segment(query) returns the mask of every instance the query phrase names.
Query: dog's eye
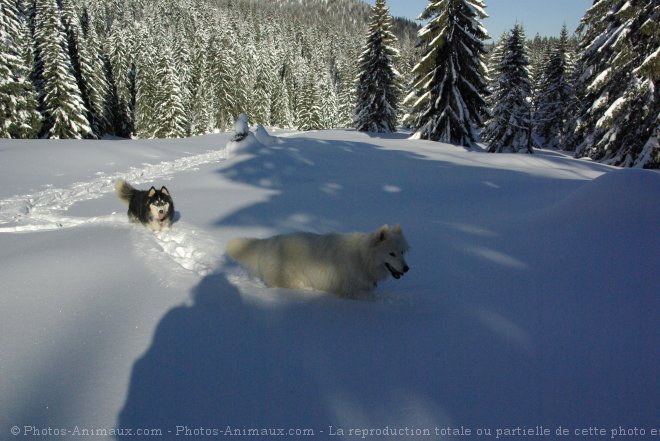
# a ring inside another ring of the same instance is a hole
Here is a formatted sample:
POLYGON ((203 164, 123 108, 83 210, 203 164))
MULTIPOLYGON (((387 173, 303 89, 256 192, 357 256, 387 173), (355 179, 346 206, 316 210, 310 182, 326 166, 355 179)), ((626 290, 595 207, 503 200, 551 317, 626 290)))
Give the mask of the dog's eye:
POLYGON ((396 254, 393 252, 389 253, 391 255, 389 256, 396 257, 396 254))

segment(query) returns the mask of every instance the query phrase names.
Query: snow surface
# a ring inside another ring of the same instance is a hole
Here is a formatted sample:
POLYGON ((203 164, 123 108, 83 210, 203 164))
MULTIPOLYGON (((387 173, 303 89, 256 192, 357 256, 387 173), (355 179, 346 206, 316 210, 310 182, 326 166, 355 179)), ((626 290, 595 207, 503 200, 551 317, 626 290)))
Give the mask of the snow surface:
MULTIPOLYGON (((0 439, 79 439, 82 430, 161 429, 164 439, 210 439, 176 436, 179 428, 217 430, 258 428, 313 429, 316 439, 361 439, 351 428, 437 428, 492 429, 545 427, 554 432, 558 428, 657 428, 660 279, 660 177, 657 172, 614 168, 543 150, 534 155, 490 154, 427 141, 407 139, 405 134, 377 135, 337 130, 301 133, 276 133, 269 147, 254 138, 225 154, 231 133, 177 140, 0 141, 0 439), (408 275, 381 284, 374 302, 352 301, 325 294, 268 288, 223 256, 224 245, 234 236, 259 236, 298 231, 370 231, 385 223, 401 223, 411 245, 408 275), (177 213, 172 230, 156 234, 127 221, 124 208, 113 193, 113 180, 122 176, 141 188, 166 184, 173 194, 177 213), (34 437, 34 431, 58 431, 65 436, 34 437), (10 437, 11 428, 29 436, 10 437)), ((93 436, 95 440, 133 437, 93 436)))

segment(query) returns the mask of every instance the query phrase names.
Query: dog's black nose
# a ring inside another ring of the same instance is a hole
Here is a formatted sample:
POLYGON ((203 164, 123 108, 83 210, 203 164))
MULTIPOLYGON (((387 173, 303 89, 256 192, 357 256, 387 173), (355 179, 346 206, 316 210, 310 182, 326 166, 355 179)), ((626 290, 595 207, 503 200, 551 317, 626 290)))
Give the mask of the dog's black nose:
POLYGON ((403 272, 405 273, 409 271, 409 267, 406 265, 405 267, 404 265, 403 272))

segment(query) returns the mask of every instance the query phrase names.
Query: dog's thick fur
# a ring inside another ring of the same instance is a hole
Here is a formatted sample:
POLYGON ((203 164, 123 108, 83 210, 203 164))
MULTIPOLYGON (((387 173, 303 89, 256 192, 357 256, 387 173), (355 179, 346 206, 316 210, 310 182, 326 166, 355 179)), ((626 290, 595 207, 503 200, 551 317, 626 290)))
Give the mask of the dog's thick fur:
POLYGON ((174 205, 170 193, 164 185, 159 191, 153 186, 148 190, 137 190, 123 179, 119 179, 115 183, 116 194, 120 199, 128 205, 128 216, 130 221, 142 223, 145 226, 155 231, 160 231, 171 228, 174 216, 174 205))
POLYGON ((348 297, 370 297, 378 282, 387 278, 390 274, 398 280, 409 268, 403 256, 409 247, 399 225, 391 228, 386 225, 371 233, 328 234, 298 233, 276 236, 265 239, 238 238, 230 241, 227 246, 227 252, 230 257, 247 268, 250 272, 259 277, 269 286, 305 290, 320 290, 348 297))

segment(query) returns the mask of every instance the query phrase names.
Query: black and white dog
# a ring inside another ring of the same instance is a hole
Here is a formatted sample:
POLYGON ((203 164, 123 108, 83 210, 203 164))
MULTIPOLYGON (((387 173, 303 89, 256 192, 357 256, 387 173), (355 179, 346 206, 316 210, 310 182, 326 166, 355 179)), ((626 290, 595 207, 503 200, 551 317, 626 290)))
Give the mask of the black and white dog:
POLYGON ((130 221, 134 222, 138 222, 155 231, 161 231, 170 228, 173 221, 174 213, 174 204, 169 192, 165 186, 158 190, 152 186, 148 191, 138 190, 122 179, 118 179, 115 184, 116 193, 119 198, 128 205, 128 216, 130 221))

